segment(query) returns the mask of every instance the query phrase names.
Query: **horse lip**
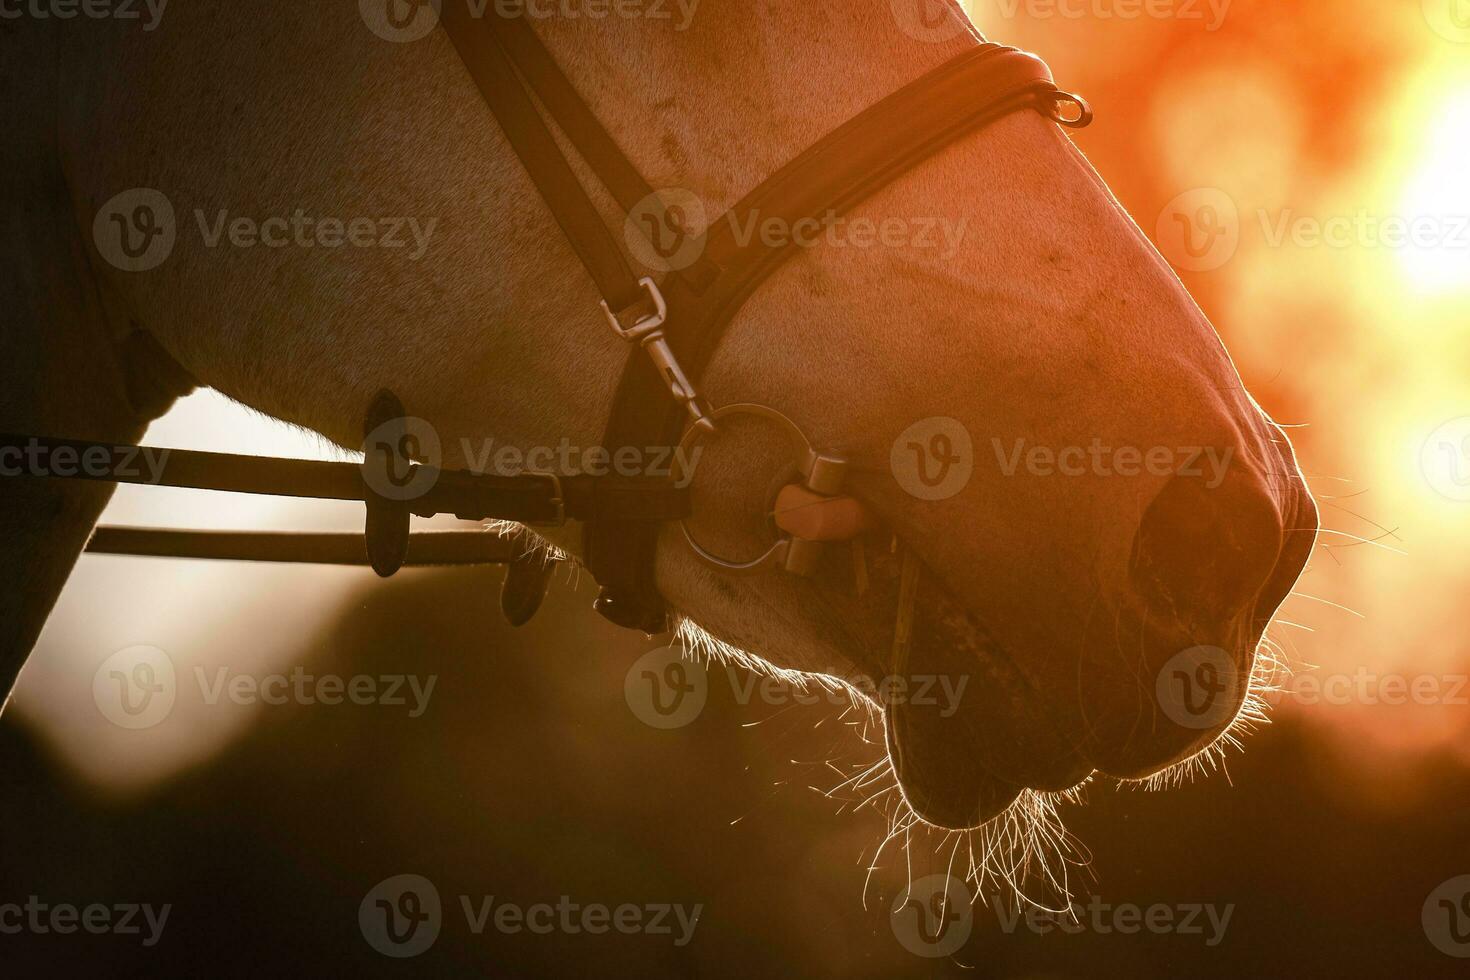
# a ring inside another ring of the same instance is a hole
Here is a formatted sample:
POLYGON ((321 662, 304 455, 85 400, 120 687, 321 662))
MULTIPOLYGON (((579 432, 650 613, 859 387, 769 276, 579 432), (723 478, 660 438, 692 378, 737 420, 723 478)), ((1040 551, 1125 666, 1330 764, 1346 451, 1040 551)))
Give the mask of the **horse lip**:
POLYGON ((948 829, 971 829, 1002 813, 1026 790, 1066 790, 1084 781, 1094 770, 1075 745, 1061 735, 1045 709, 1045 699, 942 576, 925 569, 930 581, 918 592, 905 674, 917 691, 922 681, 936 674, 948 682, 947 691, 961 693, 952 704, 923 704, 917 698, 885 704, 885 742, 903 797, 919 818, 948 829))
POLYGON ((916 777, 911 769, 912 761, 904 749, 905 741, 897 736, 898 714, 890 708, 884 712, 885 744, 899 791, 908 807, 926 823, 949 830, 975 829, 1004 812, 1020 795, 1022 787, 1009 787, 997 780, 993 784, 974 787, 974 792, 959 791, 947 794, 933 790, 925 780, 916 777))

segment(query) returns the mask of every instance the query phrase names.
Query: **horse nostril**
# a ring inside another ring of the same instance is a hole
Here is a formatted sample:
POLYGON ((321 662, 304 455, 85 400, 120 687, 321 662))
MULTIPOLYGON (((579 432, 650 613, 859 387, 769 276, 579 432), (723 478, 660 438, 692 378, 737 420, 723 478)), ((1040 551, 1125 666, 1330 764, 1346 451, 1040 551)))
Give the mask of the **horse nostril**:
POLYGON ((1129 570, 1131 582, 1153 615, 1171 615, 1177 625, 1202 628, 1205 635, 1212 635, 1244 609, 1253 608, 1256 595, 1270 577, 1281 551, 1284 531, 1281 515, 1260 478, 1237 463, 1215 482, 1205 476, 1174 475, 1145 511, 1134 540, 1129 570))

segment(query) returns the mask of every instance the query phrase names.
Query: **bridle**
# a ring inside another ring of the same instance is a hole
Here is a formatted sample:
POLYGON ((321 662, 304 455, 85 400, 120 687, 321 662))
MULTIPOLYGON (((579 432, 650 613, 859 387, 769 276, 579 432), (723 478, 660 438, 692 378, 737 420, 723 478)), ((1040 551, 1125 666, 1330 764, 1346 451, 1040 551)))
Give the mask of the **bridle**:
MULTIPOLYGON (((623 374, 604 436, 604 446, 690 445, 713 434, 724 419, 736 414, 759 415, 786 430, 804 489, 823 498, 841 495, 847 462, 812 446, 798 426, 773 407, 737 404, 710 411, 695 386, 725 329, 747 297, 789 257, 795 245, 736 239, 741 216, 779 219, 791 228, 800 220, 851 207, 954 140, 1022 107, 1036 107, 1069 126, 1086 126, 1092 115, 1083 101, 1058 89, 1043 61, 997 44, 980 44, 870 108, 819 141, 754 189, 708 231, 697 261, 658 282, 634 274, 531 99, 533 93, 626 215, 655 193, 586 105, 524 19, 492 17, 484 30, 464 4, 445 4, 443 23, 485 99, 602 296, 602 311, 614 333, 645 351, 646 361, 633 354, 623 374), (1075 106, 1075 117, 1062 113, 1065 105, 1075 106)), ((584 527, 583 560, 603 588, 595 607, 616 624, 656 634, 668 628, 667 608, 653 577, 658 524, 616 519, 590 522, 584 527)), ((803 574, 815 569, 814 543, 786 534, 755 562, 728 561, 698 546, 685 524, 684 537, 704 561, 727 572, 759 571, 775 566, 803 574)))
MULTIPOLYGON (((1045 63, 1031 54, 993 43, 981 42, 835 129, 751 191, 703 235, 696 260, 658 280, 636 274, 561 150, 546 119, 548 115, 626 215, 656 196, 523 18, 472 14, 470 4, 445 3, 441 22, 508 140, 602 297, 601 313, 612 332, 636 348, 627 360, 605 433, 604 446, 693 446, 714 436, 733 415, 755 416, 781 429, 790 443, 799 483, 790 489, 807 501, 841 501, 847 464, 840 454, 813 446, 800 427, 778 409, 753 403, 708 407, 696 387, 724 331, 747 298, 792 254, 797 245, 735 235, 748 216, 779 219, 787 226, 851 208, 941 149, 1008 114, 1031 108, 1067 127, 1081 128, 1092 120, 1085 101, 1057 88, 1045 63)), ((385 577, 406 564, 509 564, 501 605, 513 623, 525 622, 539 606, 549 573, 549 564, 517 538, 474 532, 409 532, 410 517, 450 513, 467 520, 496 520, 536 527, 583 522, 583 560, 602 588, 595 607, 617 625, 656 635, 669 627, 668 608, 654 581, 654 558, 661 527, 678 520, 694 553, 713 567, 740 575, 778 568, 801 575, 814 572, 825 535, 800 536, 777 519, 778 537, 760 557, 749 561, 728 560, 700 546, 688 528, 689 494, 672 478, 523 473, 513 476, 441 471, 412 462, 408 412, 385 390, 367 412, 364 463, 325 463, 170 450, 166 470, 157 481, 138 479, 124 465, 141 447, 27 436, 0 436, 0 452, 90 453, 96 464, 65 477, 280 495, 365 501, 365 536, 261 534, 98 527, 87 549, 92 553, 369 565, 385 577), (426 488, 410 494, 393 491, 405 485, 426 488)))

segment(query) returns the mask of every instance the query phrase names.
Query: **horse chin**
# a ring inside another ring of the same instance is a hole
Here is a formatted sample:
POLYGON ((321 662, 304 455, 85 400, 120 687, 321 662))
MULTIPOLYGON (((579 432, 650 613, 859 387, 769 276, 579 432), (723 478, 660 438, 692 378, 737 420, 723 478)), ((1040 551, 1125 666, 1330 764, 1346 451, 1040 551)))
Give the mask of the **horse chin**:
POLYGON ((977 827, 1000 815, 1026 790, 1063 791, 1084 782, 1093 769, 1072 743, 1060 736, 1041 696, 1017 665, 1015 659, 941 583, 927 584, 917 599, 908 654, 884 696, 885 734, 890 759, 904 798, 918 817, 938 827, 957 830, 977 827))

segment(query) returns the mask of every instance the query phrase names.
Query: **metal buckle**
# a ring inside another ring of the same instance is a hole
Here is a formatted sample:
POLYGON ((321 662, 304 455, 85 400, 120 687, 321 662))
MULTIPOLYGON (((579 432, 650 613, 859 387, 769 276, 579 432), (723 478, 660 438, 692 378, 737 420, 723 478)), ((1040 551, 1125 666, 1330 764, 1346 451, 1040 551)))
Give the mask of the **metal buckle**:
POLYGON ((561 478, 557 473, 546 471, 529 471, 524 471, 523 475, 542 478, 549 481, 554 495, 551 501, 555 506, 556 516, 550 522, 526 522, 532 526, 543 527, 563 527, 567 521, 565 497, 561 478))
POLYGON ((631 327, 624 327, 605 299, 601 303, 601 307, 610 326, 621 339, 632 342, 639 342, 649 333, 659 330, 667 320, 667 305, 655 282, 649 276, 639 280, 639 284, 656 307, 654 313, 641 319, 631 327))
MULTIPOLYGON (((714 430, 714 422, 728 415, 744 414, 757 416, 773 422, 783 429, 791 442, 796 462, 806 488, 823 496, 840 495, 847 467, 846 461, 836 455, 817 451, 797 425, 784 414, 767 406, 750 403, 725 405, 708 416, 709 427, 691 426, 682 438, 676 460, 680 478, 686 476, 677 460, 692 459, 692 450, 714 430)), ((822 542, 805 541, 784 533, 760 557, 747 561, 734 561, 714 554, 698 544, 686 520, 679 523, 687 543, 699 559, 710 565, 732 574, 757 574, 776 567, 803 576, 814 575, 822 549, 822 542)))
POLYGON ((676 401, 685 406, 694 425, 710 432, 714 429, 700 401, 697 391, 685 374, 668 344, 663 329, 667 319, 667 304, 656 283, 648 276, 638 282, 654 305, 655 312, 638 320, 632 327, 625 327, 604 300, 601 307, 610 326, 618 337, 631 343, 638 343, 649 356, 676 401))

